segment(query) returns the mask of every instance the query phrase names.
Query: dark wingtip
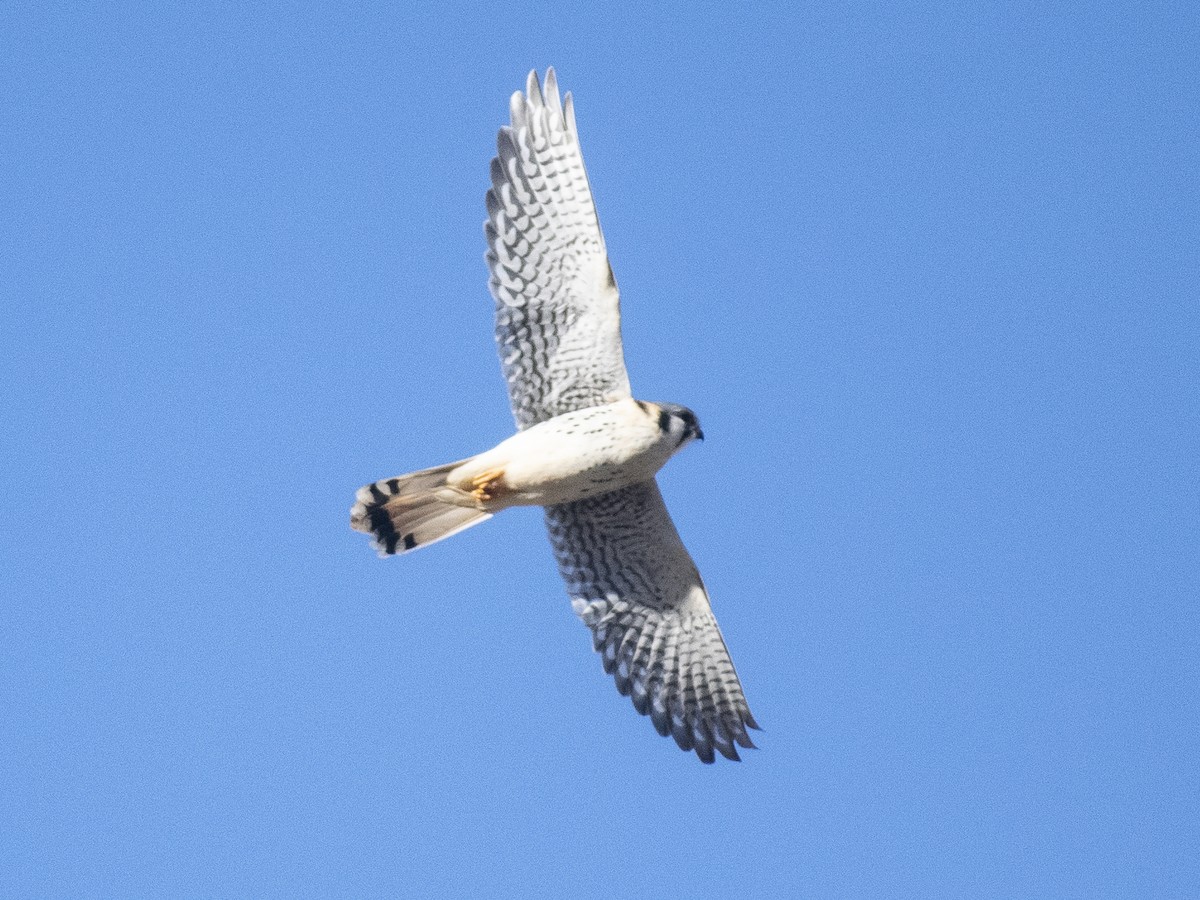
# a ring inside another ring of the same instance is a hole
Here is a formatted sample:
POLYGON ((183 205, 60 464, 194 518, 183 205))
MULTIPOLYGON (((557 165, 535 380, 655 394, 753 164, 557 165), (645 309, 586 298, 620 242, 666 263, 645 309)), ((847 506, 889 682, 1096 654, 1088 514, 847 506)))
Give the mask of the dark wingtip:
POLYGON ((716 748, 726 759, 737 762, 741 761, 736 748, 733 744, 719 743, 721 744, 715 744, 716 748))

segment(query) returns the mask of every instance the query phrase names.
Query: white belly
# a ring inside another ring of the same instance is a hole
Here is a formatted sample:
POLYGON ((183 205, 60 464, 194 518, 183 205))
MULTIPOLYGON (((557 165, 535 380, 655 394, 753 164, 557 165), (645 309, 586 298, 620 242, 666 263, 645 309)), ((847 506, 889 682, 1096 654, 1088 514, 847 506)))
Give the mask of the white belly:
POLYGON ((488 473, 500 473, 500 480, 491 498, 478 504, 489 511, 515 505, 550 505, 568 502, 611 491, 652 478, 677 448, 673 439, 659 428, 656 421, 632 400, 626 400, 568 413, 522 431, 450 472, 446 482, 452 487, 470 493, 476 479, 488 473))

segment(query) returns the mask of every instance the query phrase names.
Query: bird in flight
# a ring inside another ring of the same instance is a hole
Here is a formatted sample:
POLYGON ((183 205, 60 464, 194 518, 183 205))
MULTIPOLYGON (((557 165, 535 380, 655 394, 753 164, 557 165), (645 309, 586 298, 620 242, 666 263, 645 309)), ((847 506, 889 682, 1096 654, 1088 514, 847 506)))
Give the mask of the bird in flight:
POLYGON ((495 336, 518 432, 491 449, 464 460, 375 482, 358 490, 351 512, 352 528, 371 535, 380 556, 410 552, 474 526, 511 506, 543 506, 551 544, 575 610, 590 630, 606 671, 641 714, 649 715, 657 731, 709 764, 717 753, 738 761, 737 747, 753 748, 747 729, 757 728, 695 565, 675 529, 654 479, 658 470, 687 443, 704 438, 695 414, 681 405, 634 400, 625 368, 620 330, 619 293, 608 259, 581 153, 571 94, 560 100, 554 69, 548 69, 542 86, 535 70, 510 102, 511 124, 500 129, 486 198, 489 287, 495 302, 495 336))

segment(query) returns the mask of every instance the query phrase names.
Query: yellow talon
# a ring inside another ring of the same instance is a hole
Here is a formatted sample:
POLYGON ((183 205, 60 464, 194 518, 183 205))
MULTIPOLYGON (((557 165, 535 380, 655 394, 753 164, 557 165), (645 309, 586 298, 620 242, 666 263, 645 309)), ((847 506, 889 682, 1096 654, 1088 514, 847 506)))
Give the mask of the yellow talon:
POLYGON ((472 496, 479 502, 491 500, 502 487, 503 470, 488 470, 474 477, 471 482, 473 486, 472 496))

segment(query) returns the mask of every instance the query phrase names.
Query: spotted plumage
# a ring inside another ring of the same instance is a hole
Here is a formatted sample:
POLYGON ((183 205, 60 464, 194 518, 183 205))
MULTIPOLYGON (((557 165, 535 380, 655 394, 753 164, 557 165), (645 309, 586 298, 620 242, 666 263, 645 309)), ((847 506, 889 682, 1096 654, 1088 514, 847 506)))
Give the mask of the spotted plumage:
POLYGON ((496 305, 496 341, 518 432, 495 447, 468 459, 361 487, 351 511, 351 526, 370 535, 380 555, 405 553, 450 536, 512 506, 543 505, 550 539, 575 610, 592 632, 594 646, 621 693, 664 734, 708 763, 718 754, 737 760, 739 747, 753 747, 747 731, 756 727, 697 570, 673 525, 655 481, 655 474, 677 450, 704 435, 694 414, 684 406, 633 400, 623 358, 618 294, 581 156, 571 95, 560 101, 554 71, 548 69, 543 89, 534 72, 510 103, 511 124, 500 129, 486 202, 489 286, 496 305))

